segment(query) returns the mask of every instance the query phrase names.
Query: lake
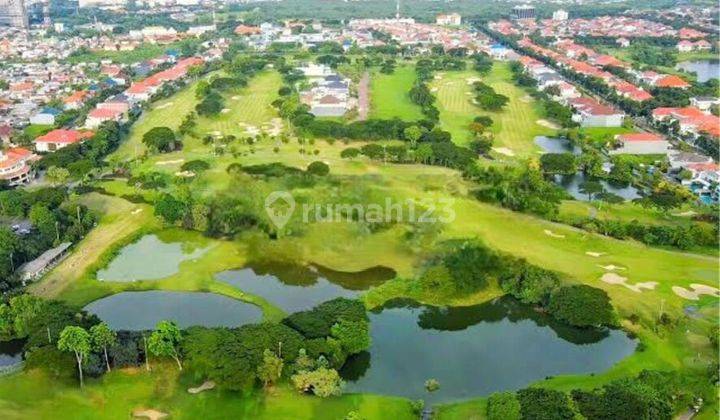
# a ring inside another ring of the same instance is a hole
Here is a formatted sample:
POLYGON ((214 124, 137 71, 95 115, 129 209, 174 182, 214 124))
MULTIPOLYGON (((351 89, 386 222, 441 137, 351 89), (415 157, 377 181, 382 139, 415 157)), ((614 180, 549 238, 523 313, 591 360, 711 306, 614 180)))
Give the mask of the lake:
POLYGON ((698 82, 705 82, 713 78, 720 78, 720 60, 694 60, 692 61, 684 61, 677 64, 676 68, 687 72, 696 74, 698 82))
MULTIPOLYGON (((564 189, 575 199, 581 201, 588 201, 588 196, 580 191, 580 185, 588 178, 582 173, 576 173, 578 174, 568 176, 566 175, 555 175, 555 183, 564 189)), ((625 200, 632 200, 641 197, 637 188, 633 187, 632 185, 622 186, 615 185, 605 180, 599 180, 598 182, 604 187, 606 191, 617 195, 621 197, 625 200)))
POLYGON ((26 340, 20 339, 13 339, 15 340, 0 341, 0 367, 10 366, 22 361, 23 349, 26 340))
POLYGON ((637 343, 622 331, 605 329, 601 330, 572 328, 507 296, 488 303, 466 307, 443 308, 420 305, 404 300, 397 300, 370 314, 372 344, 370 350, 354 357, 346 363, 341 372, 347 382, 346 391, 385 394, 425 400, 430 404, 483 396, 498 391, 519 389, 550 376, 564 374, 587 374, 604 371, 634 352, 637 343), (430 378, 438 379, 440 390, 430 393, 425 390, 424 382, 430 378))
POLYGON ((534 143, 538 146, 543 149, 543 152, 548 153, 571 153, 575 155, 579 155, 582 152, 580 147, 572 145, 569 140, 561 138, 555 138, 543 136, 535 136, 534 143))
POLYGON ((173 320, 182 328, 197 325, 211 327, 234 327, 250 323, 260 322, 262 318, 262 310, 257 306, 228 297, 211 293, 164 291, 142 291, 138 292, 123 292, 100 299, 89 304, 84 309, 91 313, 95 314, 113 329, 118 330, 144 330, 153 329, 160 320, 173 320))
POLYGON ((395 277, 395 271, 386 267, 377 266, 358 272, 339 272, 317 265, 305 266, 275 262, 273 263, 253 263, 242 269, 225 271, 217 274, 216 279, 231 285, 245 292, 262 297, 272 304, 289 313, 310 309, 318 304, 337 297, 355 298, 363 291, 395 277))
POLYGON ((197 258, 203 255, 208 249, 198 242, 177 239, 172 230, 158 235, 154 234, 146 235, 135 242, 122 248, 109 265, 97 272, 97 279, 103 281, 116 281, 125 282, 139 280, 155 280, 170 276, 178 272, 180 263, 197 258))

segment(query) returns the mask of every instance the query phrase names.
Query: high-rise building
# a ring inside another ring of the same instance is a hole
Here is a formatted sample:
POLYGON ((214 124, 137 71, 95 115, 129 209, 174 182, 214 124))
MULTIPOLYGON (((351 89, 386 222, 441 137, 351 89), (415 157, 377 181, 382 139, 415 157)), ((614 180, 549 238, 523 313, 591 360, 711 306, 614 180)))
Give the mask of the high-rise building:
POLYGON ((533 6, 525 4, 527 5, 522 5, 513 7, 512 14, 515 19, 535 19, 535 9, 533 6))
POLYGON ((563 10, 564 9, 560 9, 556 11, 552 14, 552 19, 556 21, 563 21, 567 20, 569 16, 567 11, 563 10))
POLYGON ((0 0, 0 25, 7 25, 18 28, 25 29, 29 29, 29 20, 24 0, 0 0))

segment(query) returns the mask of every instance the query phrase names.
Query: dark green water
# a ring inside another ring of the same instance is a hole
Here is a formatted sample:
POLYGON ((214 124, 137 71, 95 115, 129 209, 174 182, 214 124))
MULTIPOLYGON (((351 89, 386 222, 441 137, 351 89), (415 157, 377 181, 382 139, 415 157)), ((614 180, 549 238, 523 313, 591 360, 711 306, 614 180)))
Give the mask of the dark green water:
POLYGON ((618 361, 633 353, 637 343, 620 330, 588 330, 572 328, 509 298, 502 298, 488 303, 466 307, 443 308, 419 305, 406 301, 397 301, 380 310, 370 314, 372 343, 370 350, 348 361, 342 370, 349 392, 365 392, 424 399, 430 403, 444 402, 486 395, 496 391, 518 389, 549 376, 564 374, 586 374, 605 371, 618 361), (431 377, 437 379, 441 385, 439 390, 429 394, 424 388, 424 382, 431 377))
POLYGON ((211 293, 163 291, 143 291, 141 292, 123 292, 100 299, 89 304, 84 309, 108 323, 111 328, 117 330, 145 330, 154 328, 157 323, 162 320, 174 320, 181 328, 197 325, 211 327, 236 327, 244 324, 260 322, 262 318, 262 310, 257 306, 224 296, 211 293))
POLYGON ((0 367, 6 366, 13 365, 21 361, 22 357, 23 347, 25 343, 25 340, 19 339, 4 341, 0 341, 0 367))
POLYGON ((351 273, 334 271, 318 265, 308 267, 289 264, 273 263, 271 264, 253 264, 243 269, 226 271, 215 275, 218 280, 229 284, 245 292, 263 297, 271 303, 289 313, 310 309, 320 303, 338 297, 354 298, 358 296, 361 292, 395 277, 395 271, 389 268, 377 266, 360 272, 351 273))

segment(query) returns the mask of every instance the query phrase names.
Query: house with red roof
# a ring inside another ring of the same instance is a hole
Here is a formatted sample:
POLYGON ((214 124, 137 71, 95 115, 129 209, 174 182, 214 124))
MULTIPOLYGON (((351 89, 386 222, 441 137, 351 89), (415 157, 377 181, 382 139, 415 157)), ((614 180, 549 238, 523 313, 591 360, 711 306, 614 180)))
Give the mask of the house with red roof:
POLYGON ((50 152, 61 149, 69 145, 81 142, 93 136, 94 133, 90 131, 81 131, 69 129, 55 129, 42 136, 39 137, 34 140, 36 152, 50 152))
POLYGON ((152 95, 156 91, 156 87, 148 84, 143 81, 133 83, 129 88, 124 91, 125 95, 131 100, 135 102, 143 102, 149 100, 152 95))
POLYGON ((689 134, 697 136, 702 135, 708 135, 714 137, 720 137, 720 117, 705 114, 699 109, 694 107, 674 108, 663 107, 653 110, 653 120, 657 122, 670 121, 678 121, 681 134, 689 134))
POLYGON ((642 133, 629 133, 616 135, 617 148, 608 152, 611 154, 633 154, 637 155, 654 154, 660 154, 664 155, 668 152, 670 145, 666 138, 660 135, 647 132, 642 133))
POLYGON ((27 183, 34 177, 34 171, 30 163, 40 158, 36 154, 31 151, 24 148, 17 147, 4 150, 0 150, 0 179, 8 182, 10 186, 15 186, 27 183))
POLYGON ((87 99, 92 96, 90 92, 85 90, 74 91, 68 98, 63 99, 64 109, 69 110, 75 110, 81 108, 87 99))
POLYGON ((655 87, 666 88, 673 88, 686 89, 692 86, 687 82, 678 76, 674 75, 667 75, 660 78, 655 82, 655 87))
POLYGON ((256 26, 252 26, 241 24, 236 27, 234 31, 235 35, 246 36, 259 34, 262 32, 260 28, 256 26))
POLYGON ((118 108, 114 107, 107 107, 103 108, 99 107, 90 111, 87 116, 85 124, 85 128, 90 129, 96 129, 103 123, 109 121, 114 121, 119 122, 123 119, 125 112, 118 108))
POLYGON ((568 101, 568 105, 574 110, 573 121, 577 122, 584 127, 620 127, 626 114, 614 108, 600 103, 594 99, 588 97, 572 98, 568 101))

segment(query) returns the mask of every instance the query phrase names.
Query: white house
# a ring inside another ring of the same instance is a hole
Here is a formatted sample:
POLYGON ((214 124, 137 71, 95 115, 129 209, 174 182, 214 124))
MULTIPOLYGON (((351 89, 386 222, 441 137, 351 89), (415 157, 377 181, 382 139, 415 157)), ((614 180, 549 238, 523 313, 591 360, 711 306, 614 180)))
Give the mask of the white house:
POLYGON ((456 13, 451 13, 449 14, 441 14, 437 15, 436 20, 436 24, 439 25, 457 26, 461 24, 462 19, 460 14, 456 13))
POLYGON ((629 133, 625 134, 616 135, 615 138, 618 142, 620 147, 609 152, 611 154, 633 154, 637 155, 650 154, 660 154, 664 155, 668 152, 670 145, 668 141, 662 136, 652 133, 629 133))

